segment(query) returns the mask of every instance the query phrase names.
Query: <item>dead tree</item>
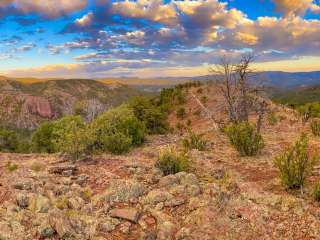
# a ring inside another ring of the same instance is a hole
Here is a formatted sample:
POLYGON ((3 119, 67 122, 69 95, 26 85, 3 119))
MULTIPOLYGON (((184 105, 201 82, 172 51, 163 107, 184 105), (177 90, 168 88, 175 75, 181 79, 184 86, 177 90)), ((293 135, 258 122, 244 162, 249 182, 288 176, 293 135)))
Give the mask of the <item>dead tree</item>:
POLYGON ((219 88, 224 98, 229 117, 229 121, 233 123, 248 122, 250 113, 254 112, 258 115, 257 124, 256 124, 258 133, 260 131, 264 116, 268 108, 268 104, 258 93, 263 89, 259 86, 252 87, 249 82, 250 77, 254 76, 254 71, 251 67, 254 59, 253 55, 247 54, 249 55, 243 55, 238 63, 233 63, 225 57, 221 59, 219 64, 215 65, 214 68, 210 69, 210 72, 220 79, 219 88))
POLYGON ((237 79, 238 85, 239 98, 238 115, 238 120, 239 122, 248 121, 249 115, 249 109, 252 104, 250 100, 250 92, 251 90, 249 86, 248 79, 253 72, 253 71, 250 66, 253 61, 253 55, 249 54, 250 55, 243 55, 240 61, 235 67, 235 75, 237 79))
POLYGON ((237 94, 238 88, 234 73, 235 73, 235 66, 225 57, 221 58, 221 59, 219 64, 215 65, 215 67, 210 69, 211 73, 218 76, 218 77, 223 76, 222 83, 223 84, 219 84, 219 88, 222 93, 227 105, 227 111, 229 115, 229 120, 232 122, 237 122, 237 111, 236 107, 237 101, 237 94))

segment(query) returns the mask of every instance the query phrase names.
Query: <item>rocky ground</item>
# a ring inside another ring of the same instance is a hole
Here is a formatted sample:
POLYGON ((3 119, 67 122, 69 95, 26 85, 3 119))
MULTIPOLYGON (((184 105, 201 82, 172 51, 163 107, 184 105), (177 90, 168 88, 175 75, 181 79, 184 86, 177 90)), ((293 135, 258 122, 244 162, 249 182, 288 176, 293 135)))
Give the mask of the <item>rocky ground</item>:
MULTIPOLYGON (((319 179, 319 173, 316 169, 309 179, 303 194, 296 192, 286 192, 280 182, 277 171, 273 166, 273 157, 294 141, 302 131, 307 131, 308 127, 303 125, 292 111, 281 109, 277 110, 284 116, 273 126, 265 124, 263 131, 266 146, 260 156, 248 158, 239 157, 223 134, 210 130, 210 122, 203 117, 201 121, 191 113, 197 107, 188 101, 189 115, 197 131, 206 133, 206 138, 210 140, 209 150, 202 152, 191 150, 190 155, 193 162, 190 172, 183 172, 173 175, 165 176, 154 166, 157 158, 159 149, 169 144, 181 147, 181 137, 177 134, 173 135, 149 137, 144 145, 123 156, 105 155, 97 156, 72 164, 57 155, 34 155, 0 154, 0 240, 62 239, 125 239, 158 240, 181 239, 217 240, 252 239, 320 239, 320 207, 311 197, 311 184, 319 179)), ((319 149, 320 141, 311 137, 311 146, 319 149)), ((208 106, 214 102, 209 100, 208 106)), ((176 120, 171 116, 172 123, 176 120)))

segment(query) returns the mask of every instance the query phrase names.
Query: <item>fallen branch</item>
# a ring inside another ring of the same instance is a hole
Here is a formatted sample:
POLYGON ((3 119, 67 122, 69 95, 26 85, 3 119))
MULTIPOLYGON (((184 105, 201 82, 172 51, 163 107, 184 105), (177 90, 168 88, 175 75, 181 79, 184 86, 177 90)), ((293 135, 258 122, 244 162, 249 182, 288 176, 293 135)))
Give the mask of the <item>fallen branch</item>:
POLYGON ((213 125, 213 127, 214 129, 219 131, 220 127, 219 129, 219 122, 215 119, 213 114, 208 108, 204 106, 198 98, 192 93, 191 92, 191 96, 195 99, 198 104, 203 110, 205 112, 207 117, 212 121, 213 125))

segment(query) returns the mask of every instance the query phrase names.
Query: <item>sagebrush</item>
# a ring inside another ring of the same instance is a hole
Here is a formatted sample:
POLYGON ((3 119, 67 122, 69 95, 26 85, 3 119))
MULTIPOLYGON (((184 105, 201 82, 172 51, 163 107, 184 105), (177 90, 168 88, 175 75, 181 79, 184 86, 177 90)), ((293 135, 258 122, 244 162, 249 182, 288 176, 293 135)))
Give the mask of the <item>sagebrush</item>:
POLYGON ((311 129, 313 134, 316 136, 320 136, 320 120, 318 119, 314 119, 310 124, 311 129))
POLYGON ((165 148, 161 150, 160 150, 157 162, 156 163, 156 167, 157 167, 162 170, 163 174, 166 175, 174 174, 183 171, 188 171, 190 168, 190 160, 188 154, 183 152, 179 152, 175 147, 169 146, 165 148))

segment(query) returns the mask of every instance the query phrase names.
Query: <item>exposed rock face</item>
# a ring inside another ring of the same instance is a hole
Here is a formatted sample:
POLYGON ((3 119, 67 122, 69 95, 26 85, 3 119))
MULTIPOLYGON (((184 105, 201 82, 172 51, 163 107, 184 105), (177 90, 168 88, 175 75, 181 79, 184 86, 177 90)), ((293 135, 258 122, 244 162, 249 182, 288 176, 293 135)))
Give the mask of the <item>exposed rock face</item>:
POLYGON ((43 97, 27 96, 21 101, 24 101, 23 110, 21 111, 25 111, 26 110, 31 114, 42 117, 43 118, 50 119, 54 117, 55 115, 54 110, 50 104, 49 100, 43 97))

